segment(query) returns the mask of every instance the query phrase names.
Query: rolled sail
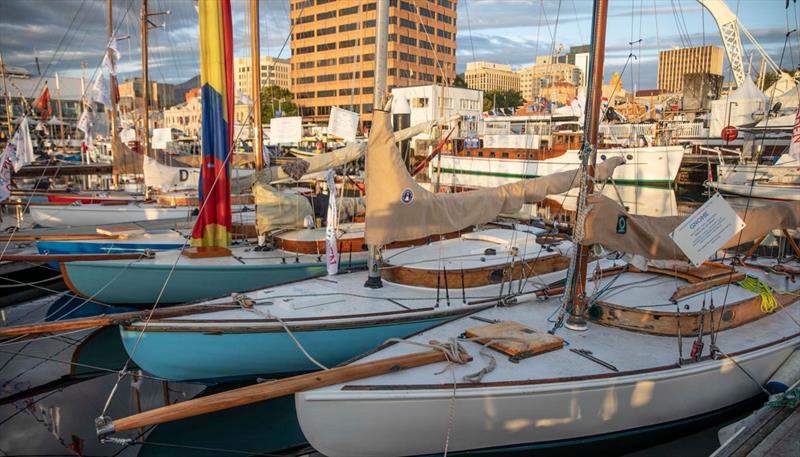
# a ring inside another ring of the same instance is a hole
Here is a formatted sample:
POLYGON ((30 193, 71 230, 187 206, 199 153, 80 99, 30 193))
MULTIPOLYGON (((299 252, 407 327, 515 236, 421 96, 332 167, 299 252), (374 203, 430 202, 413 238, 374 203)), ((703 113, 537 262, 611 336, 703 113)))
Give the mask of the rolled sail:
MULTIPOLYGON (((430 192, 415 182, 406 169, 394 140, 391 130, 389 112, 375 110, 373 117, 373 122, 368 144, 366 171, 366 243, 374 245, 382 245, 397 241, 403 241, 456 231, 495 219, 500 213, 517 213, 524 203, 536 203, 542 201, 546 196, 565 192, 580 184, 579 170, 571 170, 539 178, 525 180, 497 187, 452 194, 430 192)), ((624 160, 619 157, 609 159, 597 166, 596 179, 605 181, 624 160)))
POLYGON ((230 186, 228 171, 228 157, 232 142, 233 110, 232 41, 231 8, 230 0, 199 0, 198 7, 200 30, 202 117, 202 159, 199 186, 199 194, 202 202, 200 212, 192 233, 192 245, 205 247, 216 246, 226 246, 230 243, 231 233, 230 186))
MULTIPOLYGON (((669 235, 685 220, 687 216, 658 217, 631 215, 618 203, 604 196, 595 194, 587 197, 588 212, 586 216, 581 244, 586 245, 598 244, 609 250, 623 252, 641 256, 651 260, 686 259, 686 257, 669 235), (627 218, 627 227, 624 234, 617 233, 617 222, 621 216, 627 218)), ((736 212, 746 225, 742 231, 731 238, 722 248, 725 249, 758 239, 777 229, 792 229, 800 227, 800 202, 775 202, 762 206, 749 208, 746 212, 742 210, 736 212)))

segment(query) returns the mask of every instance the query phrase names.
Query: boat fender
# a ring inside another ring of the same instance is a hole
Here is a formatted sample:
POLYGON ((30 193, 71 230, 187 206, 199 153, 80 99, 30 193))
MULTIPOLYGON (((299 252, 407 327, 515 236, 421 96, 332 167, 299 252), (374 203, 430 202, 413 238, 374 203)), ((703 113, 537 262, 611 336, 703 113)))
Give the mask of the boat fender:
POLYGON ((800 350, 795 350, 783 363, 766 383, 765 388, 772 394, 781 393, 786 391, 788 387, 800 381, 800 350))

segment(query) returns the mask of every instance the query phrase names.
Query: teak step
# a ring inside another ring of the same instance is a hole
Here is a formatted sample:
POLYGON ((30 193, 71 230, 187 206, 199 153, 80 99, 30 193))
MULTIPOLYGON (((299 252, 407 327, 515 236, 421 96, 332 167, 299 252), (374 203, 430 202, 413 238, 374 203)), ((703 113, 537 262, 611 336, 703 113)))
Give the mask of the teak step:
POLYGON ((483 344, 489 343, 489 347, 509 356, 511 361, 513 362, 542 353, 563 348, 564 340, 560 337, 532 329, 520 323, 513 321, 503 321, 501 322, 467 329, 463 334, 468 338, 477 338, 477 341, 483 344))

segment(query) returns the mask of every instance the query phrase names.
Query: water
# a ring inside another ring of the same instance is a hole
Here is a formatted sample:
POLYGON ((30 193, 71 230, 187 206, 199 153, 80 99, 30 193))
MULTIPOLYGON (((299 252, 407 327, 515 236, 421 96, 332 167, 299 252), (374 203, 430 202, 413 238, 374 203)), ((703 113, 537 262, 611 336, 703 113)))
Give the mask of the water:
MULTIPOLYGON (((144 375, 140 380, 127 377, 120 379, 117 373, 129 360, 115 327, 95 331, 82 330, 25 341, 7 341, 0 344, 0 455, 34 455, 161 456, 215 456, 272 454, 284 451, 286 456, 309 451, 297 423, 292 396, 162 425, 146 430, 144 439, 128 444, 99 443, 95 435, 94 419, 105 409, 108 417, 119 418, 141 411, 241 386, 231 384, 212 386, 196 383, 165 382, 144 375), (106 409, 106 402, 117 383, 117 388, 106 409)), ((721 426, 743 415, 740 411, 715 419, 713 423, 686 431, 680 437, 664 437, 668 442, 654 446, 637 444, 641 449, 617 453, 630 457, 687 456, 707 456, 718 446, 717 431, 721 426)), ((107 307, 77 299, 47 297, 1 310, 2 325, 8 325, 69 317, 79 317, 111 312, 107 307)), ((660 190, 628 191, 622 196, 627 205, 663 215, 688 214, 706 198, 697 191, 676 196, 671 190, 660 190)), ((542 206, 544 210, 553 212, 553 207, 542 206)), ((569 207, 565 199, 562 209, 569 207)))

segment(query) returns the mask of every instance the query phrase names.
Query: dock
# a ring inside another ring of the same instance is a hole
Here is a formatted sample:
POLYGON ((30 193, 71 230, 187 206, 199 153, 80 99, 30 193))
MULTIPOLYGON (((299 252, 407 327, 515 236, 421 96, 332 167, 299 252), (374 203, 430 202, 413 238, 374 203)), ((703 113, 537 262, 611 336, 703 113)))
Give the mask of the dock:
POLYGON ((795 397, 795 401, 782 400, 779 405, 773 404, 779 402, 769 402, 751 416, 736 424, 730 427, 743 427, 717 449, 710 457, 795 457, 800 456, 800 401, 795 397))

